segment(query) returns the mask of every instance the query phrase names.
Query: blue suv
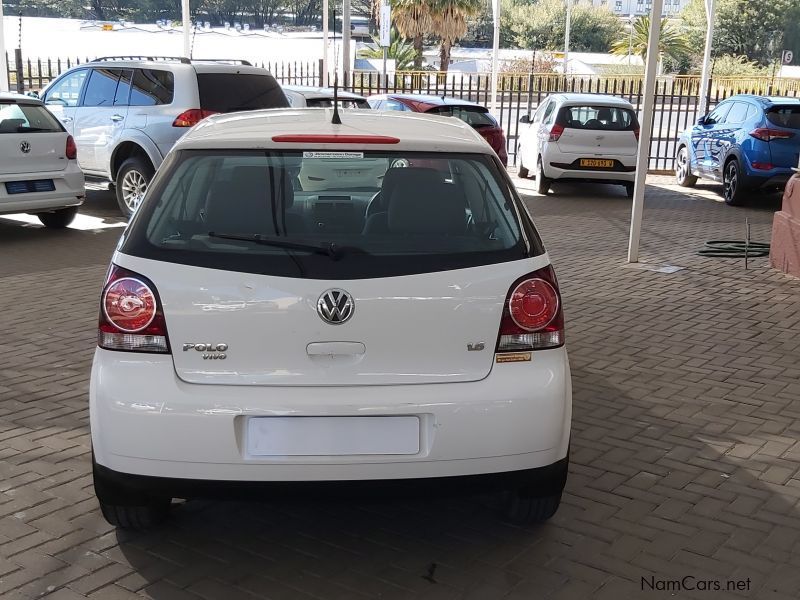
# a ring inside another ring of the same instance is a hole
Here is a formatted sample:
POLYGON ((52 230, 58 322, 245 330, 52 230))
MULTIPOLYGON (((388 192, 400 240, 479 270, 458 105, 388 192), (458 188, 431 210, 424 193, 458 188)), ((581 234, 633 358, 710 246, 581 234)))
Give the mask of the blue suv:
POLYGON ((707 115, 699 119, 696 125, 681 134, 677 144, 675 169, 678 184, 685 187, 693 187, 698 178, 708 178, 722 183, 725 202, 730 205, 740 205, 748 192, 762 188, 783 186, 793 173, 791 168, 798 167, 800 150, 800 98, 766 97, 751 95, 736 95, 720 103, 707 115))

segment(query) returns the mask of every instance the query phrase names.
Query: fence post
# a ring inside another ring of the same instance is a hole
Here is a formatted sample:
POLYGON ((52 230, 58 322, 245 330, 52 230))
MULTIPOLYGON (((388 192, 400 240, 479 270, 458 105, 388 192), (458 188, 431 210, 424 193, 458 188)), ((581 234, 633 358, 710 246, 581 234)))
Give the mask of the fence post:
POLYGON ((323 59, 318 59, 318 82, 319 87, 323 87, 324 78, 323 77, 324 66, 323 59))
POLYGON ((23 94, 25 90, 24 75, 22 52, 20 48, 14 50, 15 56, 16 80, 17 93, 23 94))

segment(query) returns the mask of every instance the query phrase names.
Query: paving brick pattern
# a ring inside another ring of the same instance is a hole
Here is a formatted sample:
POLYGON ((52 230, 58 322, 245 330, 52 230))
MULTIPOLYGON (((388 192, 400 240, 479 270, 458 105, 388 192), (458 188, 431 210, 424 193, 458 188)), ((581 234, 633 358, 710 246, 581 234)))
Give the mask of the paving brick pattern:
MULTIPOLYGON (((657 177, 649 188, 641 258, 649 263, 685 267, 672 275, 623 267, 630 207, 620 188, 559 186, 546 198, 533 194, 531 182, 519 182, 555 262, 564 292, 575 392, 571 474, 561 509, 548 525, 521 529, 497 520, 484 498, 428 499, 378 504, 333 503, 318 499, 303 504, 190 502, 177 507, 172 523, 149 534, 118 533, 102 521, 91 489, 87 393, 99 288, 120 229, 54 232, 0 220, 0 598, 98 599, 495 599, 754 598, 768 600, 797 599, 800 587, 800 282, 769 270, 766 259, 754 259, 746 272, 741 260, 700 258, 694 254, 706 239, 743 238, 745 217, 751 221, 754 240, 768 241, 776 198, 766 198, 743 210, 724 206, 709 185, 687 196, 657 177), (743 582, 737 592, 704 591, 705 582, 743 582), (669 582, 687 577, 688 591, 669 582)), ((112 195, 94 191, 84 212, 113 223, 115 213, 112 195)))

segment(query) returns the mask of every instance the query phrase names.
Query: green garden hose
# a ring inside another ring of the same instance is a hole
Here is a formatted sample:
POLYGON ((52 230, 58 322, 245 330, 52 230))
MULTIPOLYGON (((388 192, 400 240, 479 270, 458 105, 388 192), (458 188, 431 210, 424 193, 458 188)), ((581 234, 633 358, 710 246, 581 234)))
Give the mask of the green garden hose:
POLYGON ((770 244, 757 242, 749 242, 738 240, 713 240, 705 243, 705 247, 697 252, 700 255, 710 257, 741 258, 752 258, 768 256, 770 251, 770 244))

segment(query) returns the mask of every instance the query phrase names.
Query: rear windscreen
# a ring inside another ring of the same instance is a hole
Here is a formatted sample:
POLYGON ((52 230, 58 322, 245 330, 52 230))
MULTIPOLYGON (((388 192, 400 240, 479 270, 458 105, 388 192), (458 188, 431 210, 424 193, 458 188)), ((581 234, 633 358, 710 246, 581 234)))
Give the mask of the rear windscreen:
POLYGON ((444 105, 442 106, 437 106, 427 111, 430 114, 435 114, 441 116, 448 116, 455 117, 476 128, 485 127, 494 127, 498 124, 485 107, 481 107, 444 105))
POLYGON ((202 109, 222 113, 261 109, 290 107, 286 97, 277 81, 271 75, 231 73, 199 73, 197 77, 198 83, 200 104, 202 109))
POLYGON ((800 105, 789 105, 785 106, 774 106, 768 109, 766 113, 767 120, 772 124, 777 126, 794 129, 800 129, 800 105))
POLYGON ((36 105, 30 105, 0 102, 0 134, 19 133, 52 133, 64 131, 57 119, 43 107, 36 105))
POLYGON ((637 128, 638 124, 635 113, 629 109, 619 107, 607 106, 582 105, 562 107, 557 118, 557 123, 569 128, 592 130, 619 131, 631 131, 637 128))
POLYGON ((140 210, 121 251, 146 258, 211 268, 292 277, 343 279, 379 277, 454 269, 515 260, 544 252, 512 189, 491 159, 483 155, 362 152, 309 152, 183 151, 171 157, 140 210))
MULTIPOLYGON (((355 109, 370 109, 370 107, 366 100, 347 98, 338 98, 338 104, 340 108, 355 109)), ((329 98, 314 98, 306 100, 307 107, 316 108, 325 108, 333 106, 333 99, 329 98)))

